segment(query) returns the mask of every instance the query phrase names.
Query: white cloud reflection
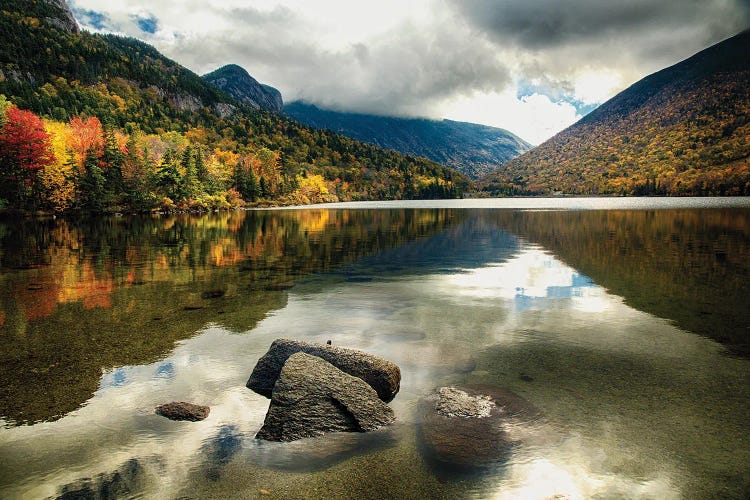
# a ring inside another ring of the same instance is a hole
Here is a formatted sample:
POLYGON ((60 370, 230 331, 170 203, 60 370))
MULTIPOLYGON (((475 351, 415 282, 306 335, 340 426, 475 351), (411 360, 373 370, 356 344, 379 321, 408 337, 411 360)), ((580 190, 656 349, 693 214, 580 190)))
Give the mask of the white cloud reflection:
POLYGON ((523 252, 507 262, 491 266, 471 270, 463 274, 453 275, 448 278, 450 286, 455 288, 455 293, 482 298, 497 298, 512 302, 514 310, 523 310, 531 308, 545 308, 550 306, 538 302, 542 300, 549 301, 566 302, 569 307, 583 312, 600 313, 608 309, 611 299, 607 297, 606 291, 593 283, 590 279, 561 262, 547 252, 537 247, 527 247, 523 252))

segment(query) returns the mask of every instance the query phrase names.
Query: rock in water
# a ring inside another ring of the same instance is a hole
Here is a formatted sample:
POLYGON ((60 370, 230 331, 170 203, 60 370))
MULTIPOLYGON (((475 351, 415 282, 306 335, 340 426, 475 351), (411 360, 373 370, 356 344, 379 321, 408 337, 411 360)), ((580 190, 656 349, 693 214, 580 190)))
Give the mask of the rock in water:
POLYGON ((207 406, 202 406, 185 402, 173 402, 158 406, 155 410, 156 413, 172 420, 181 421, 199 421, 205 419, 208 415, 211 409, 207 406))
POLYGON ((420 435, 423 446, 429 458, 439 463, 465 468, 488 467, 506 461, 513 446, 518 444, 506 429, 509 424, 516 425, 532 421, 538 417, 538 412, 529 404, 515 394, 497 388, 476 386, 459 388, 451 387, 442 387, 422 401, 423 422, 420 435))
POLYGON ((377 393, 379 398, 386 402, 391 401, 399 391, 401 375, 399 367, 391 362, 370 354, 360 351, 320 344, 284 339, 277 339, 272 344, 269 350, 257 363, 246 385, 251 389, 259 394, 270 397, 284 365, 288 358, 297 352, 301 352, 321 358, 327 361, 343 372, 363 380, 369 384, 377 393))
POLYGON ((292 441, 307 437, 318 436, 328 432, 364 432, 373 430, 393 422, 395 418, 392 409, 380 400, 375 390, 361 379, 345 373, 322 358, 298 352, 288 358, 273 389, 270 406, 263 425, 255 438, 273 441, 292 441))

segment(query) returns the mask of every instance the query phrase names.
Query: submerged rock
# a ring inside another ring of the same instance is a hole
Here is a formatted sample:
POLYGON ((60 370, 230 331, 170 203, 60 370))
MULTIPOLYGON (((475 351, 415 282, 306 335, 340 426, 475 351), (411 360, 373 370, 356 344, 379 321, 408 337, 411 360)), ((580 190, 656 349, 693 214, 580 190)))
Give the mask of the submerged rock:
POLYGON ((300 352, 321 358, 330 363, 343 372, 363 380, 373 388, 381 400, 388 402, 392 400, 399 390, 401 376, 399 367, 391 362, 370 354, 360 351, 320 344, 284 339, 277 339, 272 344, 268 351, 257 363, 248 381, 246 386, 256 392, 270 398, 276 382, 288 358, 294 354, 300 352))
POLYGON ((130 459, 115 471, 107 474, 102 473, 92 478, 86 478, 63 486, 56 498, 60 500, 103 499, 132 498, 142 491, 145 481, 145 468, 135 459, 130 459))
POLYGON ((288 357, 274 386, 270 406, 263 425, 255 438, 273 441, 292 441, 303 438, 317 436, 330 432, 364 432, 373 430, 393 422, 395 417, 392 409, 380 400, 376 391, 361 379, 343 372, 322 358, 299 352, 288 357))
POLYGON ((431 394, 422 401, 421 408, 423 418, 420 435, 422 447, 430 459, 438 463, 462 467, 485 467, 503 463, 508 459, 511 449, 517 444, 512 433, 508 432, 509 426, 536 419, 538 413, 533 407, 518 396, 510 392, 487 386, 457 388, 453 387, 443 387, 431 394))
POLYGON ((171 420, 182 421, 199 421, 204 419, 210 414, 210 407, 184 402, 172 402, 158 406, 154 412, 171 420))

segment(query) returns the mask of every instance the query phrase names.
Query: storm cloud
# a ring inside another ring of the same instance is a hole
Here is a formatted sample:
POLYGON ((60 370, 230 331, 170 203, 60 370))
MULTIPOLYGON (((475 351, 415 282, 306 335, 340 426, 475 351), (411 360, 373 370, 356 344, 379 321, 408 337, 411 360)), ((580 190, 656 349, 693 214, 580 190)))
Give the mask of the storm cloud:
POLYGON ((532 1, 506 0, 447 0, 457 15, 467 20, 481 36, 486 36, 501 46, 512 46, 517 50, 543 56, 549 53, 558 56, 568 47, 581 52, 571 55, 569 63, 574 65, 593 57, 596 62, 622 59, 649 67, 668 61, 673 63, 697 51, 732 35, 750 26, 750 0, 684 0, 674 1, 652 0, 536 0, 532 1))
POLYGON ((119 3, 96 0, 70 0, 85 28, 139 37, 201 75, 231 62, 245 67, 257 80, 279 88, 286 101, 299 99, 337 110, 401 116, 447 117, 505 127, 536 143, 571 123, 610 96, 648 74, 679 61, 750 26, 750 0, 635 0, 623 1, 601 0, 383 0, 373 3, 338 0, 276 0, 268 1, 226 0, 219 3, 202 0, 125 0, 119 3))

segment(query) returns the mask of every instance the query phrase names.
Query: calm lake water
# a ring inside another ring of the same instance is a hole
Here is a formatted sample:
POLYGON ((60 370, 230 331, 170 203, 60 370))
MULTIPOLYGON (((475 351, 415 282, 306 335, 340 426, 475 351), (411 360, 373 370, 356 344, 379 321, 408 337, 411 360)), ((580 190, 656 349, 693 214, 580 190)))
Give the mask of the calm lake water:
POLYGON ((349 204, 301 209, 172 216, 0 222, 0 498, 573 498, 748 498, 750 490, 750 199, 529 199, 349 204), (396 362, 402 369, 401 391, 392 403, 398 423, 372 434, 337 434, 283 445, 255 440, 269 402, 244 386, 258 358, 281 336, 366 350, 396 362), (479 384, 513 392, 539 416, 512 424, 513 443, 492 467, 454 469, 436 461, 422 441, 419 400, 437 387, 479 384), (173 422, 153 414, 156 405, 181 399, 211 406, 210 416, 200 423, 173 422))

